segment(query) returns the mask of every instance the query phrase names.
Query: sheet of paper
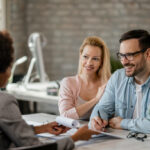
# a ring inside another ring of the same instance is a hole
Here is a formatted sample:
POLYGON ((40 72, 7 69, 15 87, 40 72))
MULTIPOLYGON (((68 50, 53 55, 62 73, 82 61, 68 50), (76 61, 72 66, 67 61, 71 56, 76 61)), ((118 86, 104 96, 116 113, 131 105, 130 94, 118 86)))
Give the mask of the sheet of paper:
POLYGON ((78 129, 74 128, 71 129, 67 131, 67 132, 62 134, 62 135, 66 135, 70 136, 74 134, 78 129))
POLYGON ((121 130, 117 129, 107 128, 106 131, 107 132, 97 131, 98 132, 101 134, 113 137, 126 139, 129 132, 128 130, 121 130))
POLYGON ((75 119, 68 118, 61 116, 57 116, 56 118, 56 122, 67 127, 72 128, 76 128, 80 127, 80 124, 78 120, 73 120, 75 119))
POLYGON ((65 133, 61 134, 58 136, 48 133, 45 133, 37 134, 38 137, 45 137, 54 139, 58 139, 66 136, 70 136, 74 134, 77 130, 78 129, 73 128, 69 130, 65 133))
POLYGON ((91 138, 90 140, 86 141, 79 141, 75 142, 76 147, 87 146, 95 143, 99 143, 110 140, 114 140, 118 139, 115 137, 109 136, 102 134, 100 134, 96 136, 91 138))
MULTIPOLYGON (((123 139, 127 138, 127 136, 129 132, 130 131, 124 130, 118 130, 110 128, 109 129, 108 127, 106 132, 99 132, 101 133, 105 135, 106 135, 119 138, 125 138, 123 139)), ((27 120, 27 122, 26 120, 27 124, 35 126, 41 125, 44 124, 36 121, 27 120)), ((71 129, 66 132, 67 133, 65 133, 61 135, 66 136, 74 134, 77 130, 74 128, 75 129, 71 129)), ((56 136, 48 133, 43 133, 40 135, 38 136, 48 137, 52 137, 56 136)), ((74 120, 80 122, 82 121, 76 120, 74 120)), ((63 119, 63 120, 60 121, 67 121, 63 119)), ((87 122, 84 123, 87 124, 87 122)))
POLYGON ((37 134, 36 136, 40 137, 44 137, 51 138, 56 136, 54 134, 46 133, 39 133, 41 134, 37 134))
POLYGON ((25 122, 29 125, 37 126, 41 125, 41 123, 33 121, 27 121, 25 122))

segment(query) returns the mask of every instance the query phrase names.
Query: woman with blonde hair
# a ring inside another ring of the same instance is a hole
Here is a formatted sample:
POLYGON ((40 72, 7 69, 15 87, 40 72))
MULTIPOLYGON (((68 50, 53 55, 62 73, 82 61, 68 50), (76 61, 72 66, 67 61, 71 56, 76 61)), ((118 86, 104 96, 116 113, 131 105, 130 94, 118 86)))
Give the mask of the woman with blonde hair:
POLYGON ((106 45, 102 39, 98 37, 94 36, 90 36, 92 37, 87 37, 83 42, 80 48, 80 51, 78 73, 76 76, 72 76, 64 78, 61 83, 60 94, 59 93, 60 97, 58 104, 60 113, 60 115, 71 118, 76 119, 81 119, 88 120, 90 116, 92 110, 95 105, 100 100, 102 96, 107 82, 111 75, 110 66, 110 56, 109 51, 106 45))

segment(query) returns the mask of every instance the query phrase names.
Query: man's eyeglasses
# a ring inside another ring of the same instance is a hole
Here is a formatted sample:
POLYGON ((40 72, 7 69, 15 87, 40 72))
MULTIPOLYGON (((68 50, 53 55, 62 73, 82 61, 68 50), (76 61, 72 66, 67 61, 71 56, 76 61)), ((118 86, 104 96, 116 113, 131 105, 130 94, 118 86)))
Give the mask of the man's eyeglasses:
POLYGON ((143 142, 145 141, 143 140, 147 138, 147 135, 142 133, 133 132, 129 132, 129 135, 128 133, 127 138, 134 138, 143 142))
POLYGON ((117 56, 120 60, 124 60, 122 59, 124 58, 128 60, 133 60, 135 55, 136 55, 140 53, 143 53, 148 49, 146 48, 139 51, 135 51, 137 52, 123 54, 118 52, 117 55, 117 56))

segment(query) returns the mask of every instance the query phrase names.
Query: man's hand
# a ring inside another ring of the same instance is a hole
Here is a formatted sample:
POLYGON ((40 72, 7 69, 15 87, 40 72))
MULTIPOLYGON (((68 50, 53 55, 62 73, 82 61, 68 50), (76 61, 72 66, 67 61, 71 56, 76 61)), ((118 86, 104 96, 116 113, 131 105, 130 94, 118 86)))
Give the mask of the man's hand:
POLYGON ((100 131, 104 131, 104 128, 108 125, 108 121, 102 119, 98 117, 94 117, 93 119, 92 117, 91 124, 91 129, 100 131))
POLYGON ((122 118, 120 117, 113 117, 115 118, 111 118, 109 121, 109 126, 115 129, 123 129, 121 128, 121 124, 122 118))
POLYGON ((76 133, 72 135, 71 138, 72 138, 74 142, 80 140, 89 140, 90 139, 92 135, 99 134, 99 133, 94 131, 90 129, 89 130, 87 125, 84 126, 80 128, 79 128, 77 132, 74 132, 76 133))
POLYGON ((64 133, 68 130, 69 130, 69 128, 58 124, 57 122, 53 122, 43 125, 34 127, 34 129, 36 134, 48 132, 48 133, 58 135, 64 133))

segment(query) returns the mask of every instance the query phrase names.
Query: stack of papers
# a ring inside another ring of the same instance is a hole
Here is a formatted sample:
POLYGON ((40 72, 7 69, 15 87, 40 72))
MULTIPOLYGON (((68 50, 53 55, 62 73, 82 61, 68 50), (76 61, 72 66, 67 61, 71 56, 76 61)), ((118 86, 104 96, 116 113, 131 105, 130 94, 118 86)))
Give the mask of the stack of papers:
MULTIPOLYGON (((67 132, 60 135, 58 136, 68 136, 72 135, 76 132, 78 127, 80 127, 80 124, 78 120, 71 119, 63 117, 58 116, 57 118, 56 116, 56 120, 58 123, 68 127, 73 128, 67 131, 67 132)), ((93 138, 96 138, 104 136, 110 136, 111 138, 115 137, 113 138, 123 138, 123 139, 127 138, 127 136, 129 132, 130 131, 124 130, 118 130, 110 128, 109 129, 108 127, 106 132, 98 131, 100 134, 98 135, 94 135, 93 138)), ((48 137, 50 138, 59 137, 49 133, 40 133, 42 134, 38 134, 37 136, 42 137, 48 137)), ((31 125, 36 126, 42 125, 44 123, 40 123, 35 121, 27 121, 26 120, 27 124, 31 125)))

